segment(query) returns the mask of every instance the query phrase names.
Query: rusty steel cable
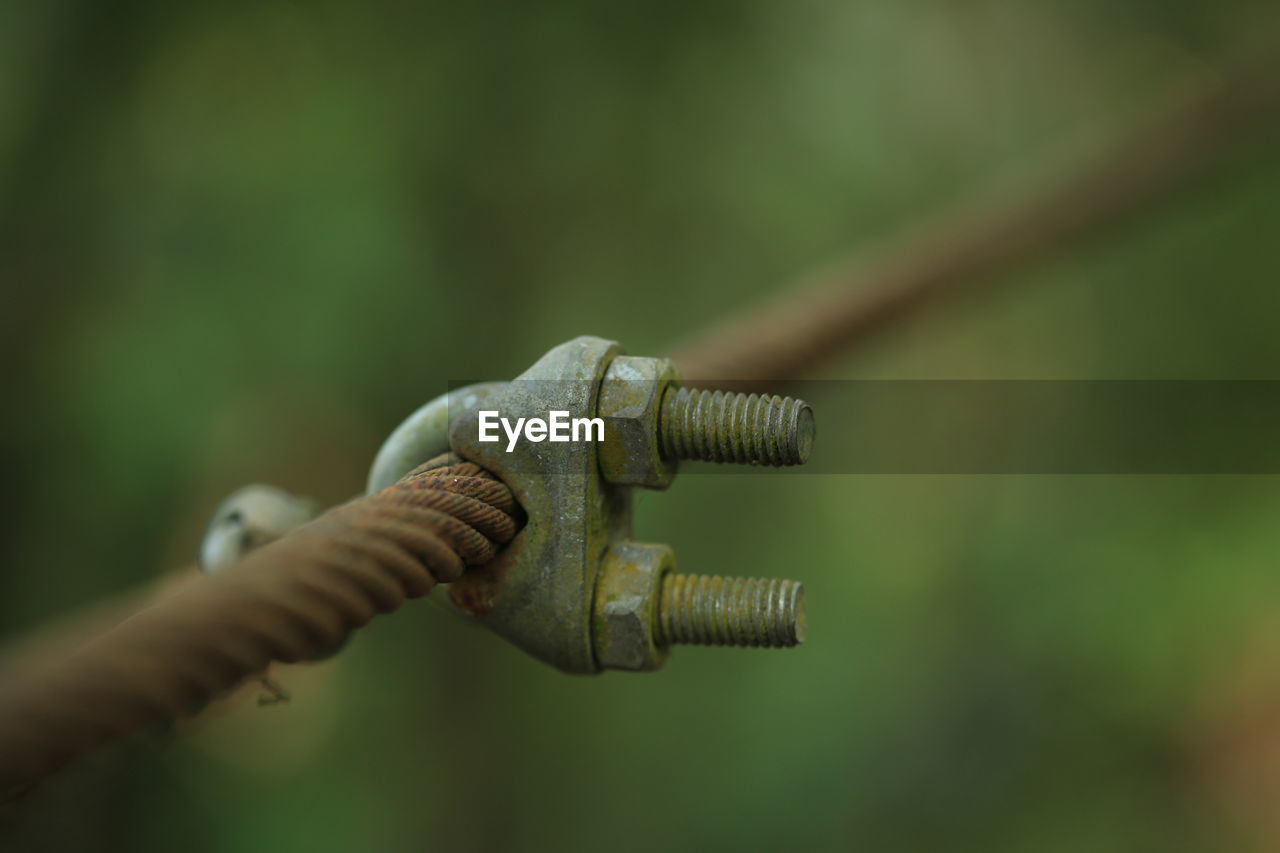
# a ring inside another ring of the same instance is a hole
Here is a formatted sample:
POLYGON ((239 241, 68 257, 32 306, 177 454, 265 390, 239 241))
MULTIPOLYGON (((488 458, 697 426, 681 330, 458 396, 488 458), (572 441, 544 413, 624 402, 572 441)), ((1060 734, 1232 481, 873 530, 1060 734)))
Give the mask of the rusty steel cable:
POLYGON ((764 304, 750 306, 697 333, 670 354, 689 386, 734 380, 759 389, 799 379, 819 366, 865 342, 953 291, 984 285, 1076 246, 1159 200, 1209 163, 1222 160, 1238 144, 1280 116, 1280 54, 1270 36, 1265 49, 1227 62, 1216 73, 1197 73, 1173 86, 1152 111, 1100 145, 1091 158, 1071 153, 1071 164, 1047 163, 1038 170, 1049 177, 1035 180, 1022 195, 995 203, 984 197, 909 232, 874 263, 842 259, 826 265, 764 304))
POLYGON ((275 661, 287 663, 321 659, 339 649, 351 632, 408 600, 426 595, 438 583, 456 580, 468 566, 485 564, 518 531, 520 511, 508 487, 474 464, 443 456, 416 469, 395 485, 337 507, 216 574, 202 577, 169 597, 153 603, 75 651, 26 656, 0 676, 0 799, 16 795, 81 753, 146 727, 190 714, 275 661))

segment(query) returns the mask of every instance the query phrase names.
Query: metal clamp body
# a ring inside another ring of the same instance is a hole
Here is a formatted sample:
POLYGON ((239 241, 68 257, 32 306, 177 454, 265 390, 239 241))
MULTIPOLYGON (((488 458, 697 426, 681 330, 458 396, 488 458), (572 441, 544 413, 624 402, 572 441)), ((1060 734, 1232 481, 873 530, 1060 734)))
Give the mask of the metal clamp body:
MULTIPOLYGON (((631 486, 665 489, 675 475, 678 457, 669 451, 661 434, 667 390, 679 388, 674 368, 666 359, 625 357, 618 343, 585 335, 553 348, 513 381, 467 386, 429 402, 396 429, 377 455, 368 481, 371 492, 388 486, 417 465, 448 450, 491 471, 510 487, 529 518, 524 528, 496 558, 449 585, 444 599, 454 608, 490 628, 533 656, 569 673, 590 674, 606 669, 653 670, 662 665, 669 642, 712 642, 737 645, 795 645, 803 638, 803 587, 790 581, 725 600, 703 594, 704 587, 674 583, 664 596, 664 582, 676 565, 669 547, 631 541, 631 486), (494 411, 510 421, 566 412, 569 418, 602 418, 605 441, 480 441, 479 412, 494 411), (685 629, 661 634, 659 611, 664 605, 684 620, 685 629)), ((685 443, 703 458, 759 464, 796 464, 751 456, 743 447, 796 447, 795 462, 802 461, 812 440, 812 413, 801 401, 706 393, 693 417, 668 422, 668 433, 699 439, 685 443), (734 458, 705 455, 697 448, 729 448, 734 458)))

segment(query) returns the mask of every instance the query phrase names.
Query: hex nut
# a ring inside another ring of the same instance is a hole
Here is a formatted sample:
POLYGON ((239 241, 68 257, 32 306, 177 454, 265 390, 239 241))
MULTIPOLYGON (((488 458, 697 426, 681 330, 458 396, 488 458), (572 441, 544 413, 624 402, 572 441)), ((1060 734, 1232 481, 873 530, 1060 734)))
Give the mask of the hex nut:
POLYGON ((656 620, 662 577, 674 568, 674 552, 665 545, 642 543, 625 540, 614 543, 605 554, 597 581, 593 611, 592 638, 597 663, 601 668, 634 671, 656 670, 666 661, 667 649, 657 643, 656 620))
POLYGON ((605 421, 604 440, 597 453, 602 477, 610 483, 664 489, 671 484, 679 462, 662 457, 658 428, 663 394, 679 381, 674 366, 668 359, 618 356, 610 363, 603 378, 596 413, 605 421))

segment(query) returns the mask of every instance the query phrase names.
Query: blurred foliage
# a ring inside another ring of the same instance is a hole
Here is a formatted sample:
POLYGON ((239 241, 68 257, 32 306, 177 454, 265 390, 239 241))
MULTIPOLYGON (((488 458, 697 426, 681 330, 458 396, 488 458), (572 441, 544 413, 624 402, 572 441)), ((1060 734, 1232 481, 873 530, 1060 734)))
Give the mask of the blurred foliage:
MULTIPOLYGON (((679 3, 114 3, 14 0, 0 7, 0 345, 7 367, 0 458, 5 470, 0 625, 9 636, 186 562, 216 499, 247 481, 267 481, 334 502, 358 491, 376 447, 402 416, 458 378, 508 378, 553 344, 582 332, 612 337, 647 355, 832 255, 874 242, 1080 131, 1125 120, 1180 75, 1211 66, 1268 15, 1263 2, 679 3)), ((684 649, 656 676, 569 679, 420 602, 373 624, 334 662, 280 673, 296 697, 286 710, 241 705, 176 736, 150 737, 100 756, 59 780, 13 831, 18 849, 139 851, 608 849, 1129 850, 1276 849, 1280 764, 1280 594, 1274 531, 1280 500, 1271 477, 698 477, 638 500, 640 535, 673 544, 686 570, 795 576, 809 587, 810 643, 789 654, 684 649)), ((1280 354, 1275 223, 1280 220, 1280 164, 1273 138, 1255 141, 1140 220, 997 293, 927 313, 830 377, 1272 377, 1280 354)), ((842 440, 815 400, 824 443, 842 440)))

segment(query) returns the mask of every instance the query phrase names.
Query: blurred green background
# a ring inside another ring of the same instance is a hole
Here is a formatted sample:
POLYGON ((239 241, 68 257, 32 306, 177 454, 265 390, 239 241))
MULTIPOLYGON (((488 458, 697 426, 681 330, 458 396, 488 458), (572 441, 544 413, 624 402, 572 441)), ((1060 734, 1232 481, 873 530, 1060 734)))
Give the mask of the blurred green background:
MULTIPOLYGON (((455 379, 509 378, 554 344, 584 332, 620 339, 633 354, 651 354, 834 255, 874 243, 1078 133, 1128 120, 1175 79, 1212 68, 1267 17, 1269 3, 1142 2, 588 3, 110 3, 13 0, 0 6, 0 349, 6 369, 1 445, 0 632, 9 637, 190 561, 208 512, 233 487, 262 480, 335 503, 359 491, 376 448, 401 418, 455 379)), ((16 850, 1011 850, 1280 850, 1280 603, 1274 477, 688 476, 667 493, 639 496, 638 534, 673 545, 686 571, 793 576, 809 589, 810 642, 791 653, 681 649, 658 675, 568 678, 421 601, 371 625, 333 662, 279 672, 295 698, 287 708, 256 709, 252 702, 89 759, 51 784, 0 840, 16 850)), ((1280 156, 1273 134, 1250 139, 1174 195, 1093 243, 981 297, 950 302, 819 375, 832 378, 1275 378, 1280 156)), ((842 440, 816 398, 821 443, 842 440)))

